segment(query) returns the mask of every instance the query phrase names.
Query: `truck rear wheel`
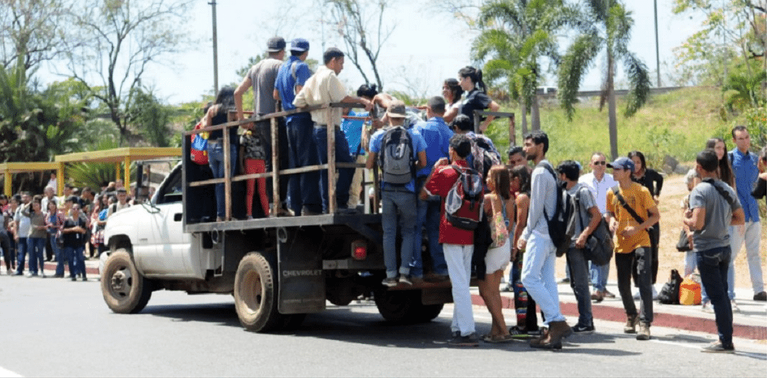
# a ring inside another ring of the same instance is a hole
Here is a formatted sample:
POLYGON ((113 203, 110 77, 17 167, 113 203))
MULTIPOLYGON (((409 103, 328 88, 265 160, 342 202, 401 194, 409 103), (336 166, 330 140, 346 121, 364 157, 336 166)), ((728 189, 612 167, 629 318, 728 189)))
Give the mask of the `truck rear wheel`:
POLYGON ((104 299, 110 309, 117 313, 136 313, 142 310, 148 302, 151 296, 152 290, 151 283, 138 272, 132 257, 125 249, 120 249, 111 254, 105 264, 104 269, 101 275, 101 286, 104 299))
POLYGON ((247 331, 262 332, 267 332, 275 330, 283 325, 283 319, 277 308, 277 296, 278 290, 273 259, 268 258, 259 252, 252 252, 243 257, 239 264, 235 279, 234 292, 236 311, 241 324, 247 331))
POLYGON ((418 308, 418 313, 417 318, 419 322, 429 322, 434 319, 439 315, 443 308, 445 304, 434 304, 430 305, 421 305, 419 309, 418 308))
POLYGON ((405 323, 419 321, 414 316, 421 307, 419 291, 410 290, 404 291, 391 291, 384 289, 374 293, 374 300, 378 310, 385 320, 396 323, 405 323))

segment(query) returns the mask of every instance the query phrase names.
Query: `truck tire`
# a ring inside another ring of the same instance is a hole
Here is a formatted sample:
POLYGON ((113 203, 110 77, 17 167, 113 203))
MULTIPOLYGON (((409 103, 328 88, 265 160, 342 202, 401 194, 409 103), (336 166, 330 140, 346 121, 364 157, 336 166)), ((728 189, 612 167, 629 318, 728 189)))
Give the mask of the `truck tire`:
POLYGON ((283 326, 283 318, 278 311, 277 295, 278 290, 273 259, 268 258, 258 251, 247 254, 240 262, 236 274, 234 287, 235 307, 241 324, 246 330, 256 332, 267 332, 277 330, 283 326))
POLYGON ((413 323, 419 320, 417 316, 418 311, 421 307, 419 291, 410 290, 404 291, 390 291, 385 289, 376 291, 374 295, 374 300, 379 312, 385 320, 395 323, 413 323))
POLYGON ((431 305, 421 305, 416 316, 418 322, 422 322, 426 323, 431 321, 437 317, 441 312, 445 304, 433 304, 431 305))
POLYGON ((104 269, 101 275, 101 287, 103 296, 106 303, 111 310, 117 313, 127 314, 140 312, 146 305, 151 297, 152 289, 152 284, 138 272, 132 257, 129 252, 124 249, 119 249, 110 255, 105 264, 104 269))

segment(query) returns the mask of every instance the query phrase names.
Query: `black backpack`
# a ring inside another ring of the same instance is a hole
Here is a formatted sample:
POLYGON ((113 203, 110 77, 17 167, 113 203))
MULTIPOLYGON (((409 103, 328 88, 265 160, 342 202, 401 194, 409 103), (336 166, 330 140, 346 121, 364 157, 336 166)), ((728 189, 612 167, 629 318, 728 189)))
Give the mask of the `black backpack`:
POLYGON ((488 172, 493 165, 499 165, 501 161, 500 156, 494 150, 486 139, 480 136, 471 137, 472 145, 471 153, 474 159, 474 169, 481 173, 483 177, 487 177, 488 172))
POLYGON ((410 182, 414 178, 416 173, 413 155, 413 146, 411 137, 405 128, 401 126, 392 126, 383 134, 381 145, 381 150, 379 156, 379 164, 382 170, 382 182, 398 185, 404 185, 410 182))
POLYGON ((574 232, 576 219, 576 209, 572 198, 568 193, 565 187, 565 184, 559 181, 553 168, 548 164, 541 162, 535 167, 544 167, 553 177, 556 183, 556 205, 554 214, 549 218, 544 210, 544 216, 547 224, 550 237, 556 249, 557 256, 560 257, 569 249, 574 232))
POLYGON ((672 269, 670 274, 670 278, 668 282, 665 283, 659 292, 657 297, 660 303, 665 304, 679 304, 679 298, 680 286, 683 280, 679 273, 676 269, 672 269))

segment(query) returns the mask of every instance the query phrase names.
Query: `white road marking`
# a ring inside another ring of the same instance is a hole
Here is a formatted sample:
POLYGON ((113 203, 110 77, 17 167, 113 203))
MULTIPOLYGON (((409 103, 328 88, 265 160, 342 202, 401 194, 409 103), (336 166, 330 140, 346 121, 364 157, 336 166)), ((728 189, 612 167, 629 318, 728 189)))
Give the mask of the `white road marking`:
POLYGON ((0 377, 5 378, 13 378, 22 377, 22 376, 9 370, 5 369, 2 367, 0 367, 0 377))

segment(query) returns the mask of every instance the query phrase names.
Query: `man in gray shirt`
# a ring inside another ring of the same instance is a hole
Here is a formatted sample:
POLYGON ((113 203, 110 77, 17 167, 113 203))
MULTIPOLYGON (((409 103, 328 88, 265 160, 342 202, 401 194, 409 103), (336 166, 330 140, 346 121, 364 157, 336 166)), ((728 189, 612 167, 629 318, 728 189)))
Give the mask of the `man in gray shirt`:
MULTIPOLYGON (((282 37, 274 37, 269 39, 267 46, 268 57, 251 67, 235 91, 234 95, 237 112, 237 120, 245 119, 243 112, 242 96, 252 87, 254 98, 254 115, 261 116, 276 112, 279 98, 274 91, 276 78, 280 67, 283 63, 286 43, 282 37)), ((283 119, 279 117, 278 124, 279 159, 280 169, 289 169, 287 134, 283 119)), ((272 143, 270 121, 257 122, 256 131, 266 143, 266 167, 267 171, 272 171, 272 143)), ((287 177, 280 179, 280 189, 281 209, 286 209, 285 202, 287 198, 288 182, 287 177)), ((270 202, 273 198, 271 176, 267 181, 267 192, 270 202)), ((252 128, 251 124, 244 124, 244 128, 252 128)))
POLYGON ((556 249, 550 237, 546 217, 553 217, 555 214, 558 189, 552 166, 545 158, 549 143, 547 134, 542 131, 535 131, 525 135, 524 150, 527 159, 533 161, 536 166, 532 172, 531 197, 527 224, 518 242, 518 248, 522 251, 527 248, 523 258, 522 281, 524 286, 542 310, 548 330, 542 337, 531 342, 531 347, 554 349, 561 349, 561 339, 573 333, 560 310, 557 286, 555 279, 555 269, 556 249))
POLYGON ((567 160, 560 163, 557 169, 560 175, 560 180, 565 183, 569 195, 573 197, 578 204, 574 231, 570 247, 566 254, 567 263, 571 274, 570 284, 576 298, 579 312, 579 322, 572 328, 575 333, 585 334, 594 332, 591 304, 591 299, 589 291, 589 269, 587 255, 587 239, 597 227, 601 218, 601 214, 589 187, 578 182, 580 167, 575 161, 567 160))
POLYGON ((731 253, 728 226, 744 224, 745 215, 735 191, 728 185, 718 179, 718 161, 716 153, 711 148, 698 153, 696 160, 696 171, 703 180, 691 191, 689 199, 689 208, 685 214, 684 222, 693 232, 693 245, 702 282, 714 308, 719 340, 702 348, 703 352, 716 352, 732 353, 734 349, 732 340, 733 326, 732 310, 729 299, 727 277, 731 253))

